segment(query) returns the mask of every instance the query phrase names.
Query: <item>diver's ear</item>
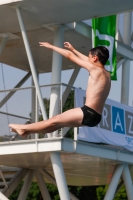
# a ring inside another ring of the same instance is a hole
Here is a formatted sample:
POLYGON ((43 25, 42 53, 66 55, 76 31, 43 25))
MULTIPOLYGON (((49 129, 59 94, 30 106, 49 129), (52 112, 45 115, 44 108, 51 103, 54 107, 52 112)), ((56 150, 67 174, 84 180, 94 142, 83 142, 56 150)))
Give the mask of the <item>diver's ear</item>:
POLYGON ((98 56, 94 55, 93 58, 94 62, 98 62, 99 61, 98 56))

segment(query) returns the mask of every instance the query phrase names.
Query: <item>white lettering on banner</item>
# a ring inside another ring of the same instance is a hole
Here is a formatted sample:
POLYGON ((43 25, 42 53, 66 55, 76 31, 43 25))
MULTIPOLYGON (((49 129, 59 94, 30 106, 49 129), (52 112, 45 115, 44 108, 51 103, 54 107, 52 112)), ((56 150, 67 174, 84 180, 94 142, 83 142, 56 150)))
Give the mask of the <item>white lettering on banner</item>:
POLYGON ((107 110, 104 106, 102 115, 103 121, 103 126, 109 127, 108 123, 107 122, 108 111, 107 110), (106 124, 106 125, 105 126, 105 124, 106 124))
POLYGON ((109 46, 105 45, 104 46, 109 50, 110 54, 109 55, 109 59, 110 65, 108 66, 109 65, 105 65, 105 67, 108 71, 112 71, 112 64, 113 66, 112 62, 113 48, 114 41, 114 37, 110 36, 111 35, 100 34, 100 33, 97 29, 96 32, 96 37, 97 35, 100 40, 104 40, 109 41, 110 45, 109 46))
POLYGON ((122 124, 120 119, 119 112, 117 112, 117 114, 115 124, 115 129, 117 129, 117 126, 121 126, 120 127, 123 132, 122 124))
POLYGON ((131 130, 133 119, 133 117, 129 115, 128 114, 128 118, 130 119, 129 130, 127 131, 131 134, 133 134, 133 131, 131 130))
POLYGON ((133 145, 133 138, 126 137, 127 143, 131 145, 133 145))

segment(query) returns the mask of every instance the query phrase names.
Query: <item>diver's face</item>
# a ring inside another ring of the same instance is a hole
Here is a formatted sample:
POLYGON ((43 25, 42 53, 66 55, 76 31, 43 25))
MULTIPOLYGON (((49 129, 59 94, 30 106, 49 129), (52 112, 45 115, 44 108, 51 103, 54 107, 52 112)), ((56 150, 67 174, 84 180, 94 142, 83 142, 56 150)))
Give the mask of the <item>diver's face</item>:
POLYGON ((90 62, 93 63, 97 62, 98 61, 98 57, 95 55, 92 56, 92 54, 90 52, 88 56, 90 62))

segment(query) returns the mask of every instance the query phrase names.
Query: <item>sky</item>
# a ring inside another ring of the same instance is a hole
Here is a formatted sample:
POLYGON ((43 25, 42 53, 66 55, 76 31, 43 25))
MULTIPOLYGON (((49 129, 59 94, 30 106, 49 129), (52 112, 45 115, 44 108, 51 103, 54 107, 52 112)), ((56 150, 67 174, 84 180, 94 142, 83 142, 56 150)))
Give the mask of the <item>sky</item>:
MULTIPOLYGON (((5 65, 1 63, 0 66, 0 90, 7 89, 11 89, 28 73, 23 71, 7 65, 5 65), (3 77, 2 75, 3 73, 3 77)), ((109 95, 108 98, 116 101, 121 102, 121 81, 122 81, 121 77, 122 67, 120 67, 117 71, 117 81, 112 81, 111 86, 111 90, 109 95)), ((85 69, 80 69, 79 75, 78 75, 74 84, 74 87, 81 88, 85 90, 87 86, 88 77, 89 75, 87 71, 87 74, 85 69)), ((132 89, 133 81, 132 77, 133 71, 133 62, 130 62, 130 79, 129 98, 129 105, 132 106, 133 106, 133 93, 132 89)), ((41 74, 39 77, 39 85, 42 85, 51 84, 51 73, 47 73, 45 74, 41 74)), ((66 70, 62 72, 62 76, 61 81, 63 83, 68 83, 71 76, 73 72, 73 70, 66 70)), ((31 78, 29 78, 22 87, 27 87, 31 86, 31 78)))
MULTIPOLYGON (((0 90, 7 89, 12 89, 26 74, 27 73, 23 71, 7 65, 0 63, 0 90)), ((110 94, 109 94, 108 98, 109 98, 116 101, 121 102, 121 84, 122 80, 121 76, 122 72, 122 67, 120 67, 117 71, 117 81, 112 81, 110 94)), ((87 74, 85 69, 81 69, 78 75, 74 84, 75 87, 84 89, 85 90, 87 86, 88 77, 89 75, 87 71, 87 74)), ((133 61, 131 62, 130 63, 130 87, 128 88, 129 90, 129 105, 132 106, 133 106, 133 93, 132 89, 133 81, 132 77, 133 71, 133 61)), ((45 73, 47 74, 43 74, 39 75, 39 84, 42 85, 51 84, 51 73, 45 73)), ((61 82, 66 84, 68 83, 70 78, 73 71, 74 70, 66 70, 62 72, 61 82)), ((122 36, 123 36, 123 14, 120 14, 119 17, 119 30, 122 36)), ((22 87, 27 87, 31 86, 31 79, 30 77, 22 87)), ((91 26, 91 20, 87 20, 83 22, 91 26)), ((131 45, 133 48, 133 41, 131 45)), ((133 24, 132 26, 132 32, 133 30, 133 24)))

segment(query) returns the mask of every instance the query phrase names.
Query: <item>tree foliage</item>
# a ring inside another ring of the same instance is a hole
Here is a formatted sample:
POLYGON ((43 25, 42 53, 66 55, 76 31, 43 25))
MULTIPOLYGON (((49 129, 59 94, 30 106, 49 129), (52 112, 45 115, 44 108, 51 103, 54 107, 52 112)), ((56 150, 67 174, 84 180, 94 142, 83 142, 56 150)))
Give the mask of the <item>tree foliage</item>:
MULTIPOLYGON (((97 200, 103 200, 108 188, 107 184, 106 186, 97 187, 96 192, 97 196, 97 200)), ((125 188, 126 187, 122 186, 118 193, 116 195, 114 199, 115 200, 128 200, 125 188)))

